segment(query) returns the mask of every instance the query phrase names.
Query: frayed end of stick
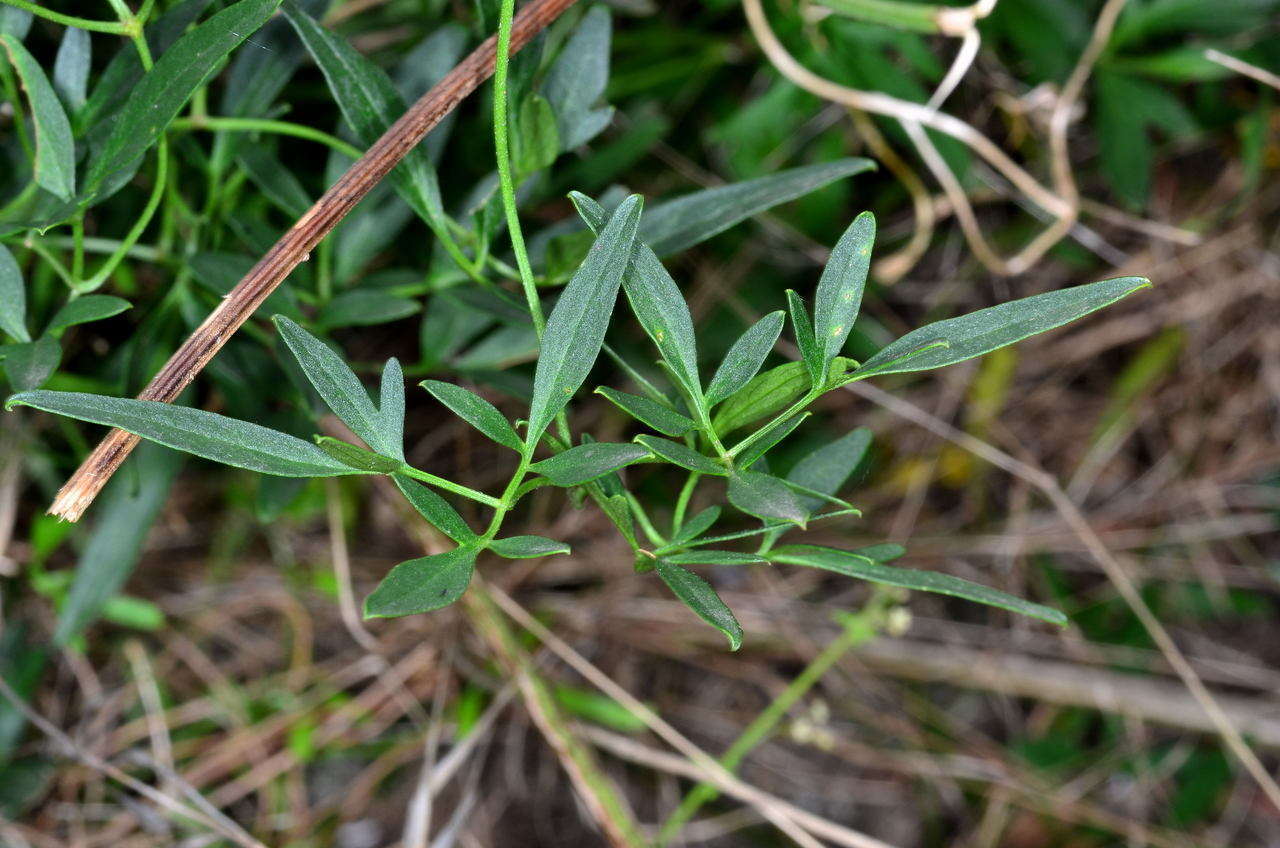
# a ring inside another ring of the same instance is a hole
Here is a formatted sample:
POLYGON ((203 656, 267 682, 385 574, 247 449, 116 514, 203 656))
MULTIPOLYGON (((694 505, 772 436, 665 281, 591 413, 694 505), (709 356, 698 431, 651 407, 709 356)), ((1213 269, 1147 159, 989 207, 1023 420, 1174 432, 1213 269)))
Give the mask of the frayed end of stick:
POLYGON ((70 522, 78 521, 97 496, 106 480, 93 476, 77 473, 61 488, 47 511, 51 515, 70 522))

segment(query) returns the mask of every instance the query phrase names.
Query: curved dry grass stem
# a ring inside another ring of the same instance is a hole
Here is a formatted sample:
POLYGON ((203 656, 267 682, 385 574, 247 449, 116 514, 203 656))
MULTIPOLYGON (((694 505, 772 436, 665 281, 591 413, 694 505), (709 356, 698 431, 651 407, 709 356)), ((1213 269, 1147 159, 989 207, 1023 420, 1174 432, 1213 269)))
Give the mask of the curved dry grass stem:
POLYGON ((791 82, 818 96, 857 109, 898 120, 952 204, 963 233, 977 259, 994 274, 1013 275, 1028 270, 1071 231, 1081 211, 1079 193, 1071 171, 1067 134, 1078 100, 1098 58, 1107 43, 1125 0, 1108 0, 1101 11, 1090 40, 1055 103, 1050 123, 1050 147, 1053 190, 1042 185, 978 130, 963 121, 937 111, 971 67, 981 42, 975 24, 993 10, 996 0, 990 0, 957 9, 956 26, 941 29, 944 34, 963 38, 961 48, 941 84, 925 106, 879 93, 855 89, 835 83, 808 70, 785 48, 770 26, 760 0, 742 0, 749 25, 767 59, 791 82), (987 242, 965 191, 923 129, 939 131, 967 145, 1052 219, 1047 227, 1013 256, 1003 257, 987 242))
POLYGON ((643 703, 552 632, 497 586, 485 582, 477 576, 470 591, 483 591, 508 615, 537 638, 540 642, 602 692, 618 702, 690 762, 699 773, 697 778, 713 785, 721 791, 753 805, 768 820, 800 845, 813 845, 813 835, 850 848, 893 848, 887 843, 794 807, 742 781, 643 703))
POLYGON ((1280 786, 1268 772, 1235 725, 1168 632, 1150 608, 1128 574, 1054 476, 1035 466, 1011 456, 992 445, 941 420, 915 405, 865 382, 846 385, 848 391, 870 400, 896 415, 912 422, 1033 486, 1046 497, 1099 565, 1205 714, 1224 742, 1276 808, 1280 811, 1280 786))
MULTIPOLYGON (((138 398, 168 403, 173 402, 251 315, 297 266, 308 259, 312 249, 447 115, 494 72, 497 37, 489 37, 411 107, 366 151, 278 241, 231 291, 171 357, 141 393, 138 398)), ((136 435, 113 429, 62 487, 47 512, 69 521, 77 521, 140 440, 136 435)), ((577 0, 533 0, 515 17, 511 38, 511 52, 519 50, 577 0)))

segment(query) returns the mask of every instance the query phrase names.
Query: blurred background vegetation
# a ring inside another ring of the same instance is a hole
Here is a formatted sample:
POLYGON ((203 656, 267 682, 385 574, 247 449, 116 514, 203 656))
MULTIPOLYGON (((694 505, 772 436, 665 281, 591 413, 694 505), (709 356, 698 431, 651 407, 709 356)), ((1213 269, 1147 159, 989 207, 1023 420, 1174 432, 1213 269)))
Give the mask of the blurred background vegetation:
MULTIPOLYGON (((412 531, 378 480, 289 481, 225 469, 144 445, 80 525, 58 522, 43 509, 101 431, 23 409, 0 416, 0 673, 47 725, 34 728, 9 700, 0 704, 0 843, 18 846, 167 845, 589 845, 606 841, 590 786, 614 786, 652 836, 680 805, 698 768, 572 662, 579 655, 715 757, 734 750, 742 777, 764 797, 712 799, 664 839, 719 846, 791 844, 769 819, 790 803, 814 816, 820 843, 937 846, 1277 845, 1280 658, 1280 340, 1278 3, 1273 0, 1006 0, 956 8, 878 0, 758 3, 754 33, 737 2, 618 1, 573 9, 512 63, 522 213, 544 283, 553 288, 583 255, 565 192, 662 198, 860 155, 880 169, 824 183, 667 259, 693 310, 709 362, 789 287, 810 292, 828 248, 860 210, 877 213, 879 259, 846 354, 861 360, 910 327, 1010 299, 1124 273, 1151 277, 1155 291, 1064 330, 947 371, 888 379, 867 393, 826 399, 818 416, 832 435, 867 426, 876 436, 851 497, 866 517, 824 527, 829 541, 906 543, 908 564, 957 574, 1059 607, 1072 619, 1065 631, 937 596, 898 596, 808 572, 720 570, 714 581, 750 634, 738 654, 641 574, 601 516, 542 491, 524 508, 523 528, 573 542, 573 557, 492 565, 482 573, 514 607, 362 623, 348 612, 390 567, 439 541, 412 531), (1261 759, 1252 770, 1222 735, 1224 720, 1261 759), (1135 613, 1135 597, 1161 621, 1178 655, 1135 613), (1211 691, 1224 719, 1210 719, 1187 676, 1211 691), (128 776, 181 805, 155 804, 128 776)), ((0 234, 24 294, 23 322, 0 325, 7 385, 133 395, 229 288, 368 143, 345 124, 326 79, 282 18, 252 34, 194 95, 129 182, 69 213, 36 143, 51 129, 21 55, 44 67, 83 164, 102 148, 142 69, 134 44, 0 7, 0 234)), ((363 203, 209 367, 183 401, 307 436, 322 427, 265 320, 272 310, 298 316, 338 344, 363 375, 394 354, 412 379, 447 373, 513 410, 527 393, 535 339, 474 287, 415 213, 387 185, 363 203)), ((374 63, 411 102, 496 26, 497 2, 343 0, 300 4, 374 63)), ((509 258, 495 186, 487 85, 426 142, 462 244, 493 249, 487 272, 502 280, 509 258)), ((506 478, 497 453, 421 391, 410 402, 406 444, 411 461, 482 488, 506 478)), ((208 0, 157 1, 142 8, 155 57, 220 6, 208 0)), ((602 400, 587 405, 584 431, 625 441, 625 420, 602 400)), ((40 3, 44 10, 113 22, 121 3, 40 3)), ((620 349, 648 362, 641 331, 629 321, 613 328, 620 349)), ((782 465, 816 442, 780 447, 782 465)))

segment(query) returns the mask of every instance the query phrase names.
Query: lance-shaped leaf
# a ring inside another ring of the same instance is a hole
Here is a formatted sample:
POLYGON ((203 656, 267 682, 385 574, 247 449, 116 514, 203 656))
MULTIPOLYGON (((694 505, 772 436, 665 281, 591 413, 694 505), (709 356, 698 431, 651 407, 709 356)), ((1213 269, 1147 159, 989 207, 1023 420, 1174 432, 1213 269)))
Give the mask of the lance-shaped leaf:
POLYGON ((837 242, 822 273, 815 296, 814 313, 814 330, 824 369, 840 353, 858 315, 869 269, 876 230, 875 217, 869 212, 863 212, 854 221, 837 242))
POLYGON ((35 181, 43 189, 64 200, 69 199, 75 192, 75 148, 70 124, 60 100, 40 65, 13 34, 0 32, 0 44, 15 69, 29 100, 36 147, 34 170, 35 181))
POLYGON ((101 151, 91 162, 85 182, 85 195, 110 195, 132 176, 147 149, 157 141, 167 125, 173 120, 195 91, 205 83, 224 57, 262 26, 273 14, 281 0, 240 0, 185 34, 158 58, 152 68, 134 88, 113 124, 111 133, 101 151))
MULTIPOLYGON (((326 30, 294 2, 284 2, 283 11, 325 76, 331 92, 349 126, 364 145, 372 145, 406 110, 403 100, 388 76, 343 39, 326 30)), ((391 174, 396 190, 419 215, 431 222, 441 221, 443 214, 435 172, 425 148, 419 145, 409 151, 391 174)))
POLYGON ((860 379, 877 374, 913 372, 937 368, 968 360, 1060 326, 1102 308, 1152 284, 1142 277, 1124 277, 1045 293, 983 309, 967 315, 934 323, 910 332, 882 349, 849 375, 846 381, 860 379))
POLYGON ((608 81, 611 26, 609 10, 603 6, 593 6, 585 15, 562 49, 557 59, 547 73, 542 89, 554 112, 558 128, 558 137, 563 149, 569 150, 584 144, 605 127, 612 116, 612 108, 592 108, 604 93, 608 81))
POLYGON ((786 290, 789 311, 797 346, 800 352, 802 361, 810 378, 811 385, 816 388, 820 388, 823 381, 823 367, 822 354, 814 334, 814 330, 802 298, 794 290, 786 290))
POLYGON ((796 495, 780 478, 754 471, 739 471, 729 478, 728 499, 737 509, 764 520, 780 520, 793 523, 803 528, 809 515, 800 504, 796 495))
POLYGON ((46 334, 31 342, 0 347, 0 356, 3 356, 4 372, 13 388, 20 391, 36 389, 43 385, 56 370, 61 360, 62 352, 61 347, 56 339, 46 334))
MULTIPOLYGON (((723 403, 717 410, 712 422, 716 432, 722 435, 781 411, 804 395, 810 386, 809 374, 803 362, 788 362, 770 369, 754 377, 746 386, 723 403)), ((828 381, 833 381, 852 364, 853 360, 838 356, 828 368, 828 381)))
POLYGON ((741 552, 709 549, 699 549, 690 552, 667 555, 663 557, 666 561, 681 565, 724 565, 728 566, 762 564, 769 562, 765 557, 755 554, 741 552))
POLYGON ((59 309, 50 320, 45 332, 56 333, 70 326, 101 320, 118 314, 131 308, 131 304, 122 298, 106 295, 90 294, 69 302, 59 309))
POLYGON ((802 412, 772 426, 737 456, 735 462, 740 468, 749 468, 775 446, 788 436, 805 420, 810 416, 810 412, 802 412))
MULTIPOLYGON (((826 495, 835 495, 866 456, 872 440, 872 432, 866 428, 858 428, 816 450, 799 460, 787 475, 787 480, 799 486, 820 492, 826 495)), ((821 498, 801 494, 799 499, 803 507, 811 513, 817 510, 824 502, 821 498)))
POLYGON ((382 418, 360 381, 339 355, 326 344, 287 317, 276 315, 273 320, 304 374, 331 410, 365 442, 380 452, 395 453, 400 446, 390 444, 384 433, 382 418))
POLYGON ((537 558, 559 554, 569 554, 572 550, 566 543, 540 536, 532 535, 522 535, 493 540, 488 544, 489 549, 500 556, 511 559, 530 558, 537 558))
POLYGON ((386 361, 381 377, 380 386, 379 413, 384 441, 384 447, 392 457, 403 460, 404 425, 406 397, 403 371, 397 358, 393 357, 386 361))
POLYGON ((89 32, 75 27, 67 27, 64 31, 54 63, 52 84, 65 105, 73 114, 85 103, 87 95, 87 84, 91 66, 92 51, 89 32))
POLYGON ((605 397, 629 415, 656 430, 669 436, 680 437, 686 434, 695 426, 692 419, 652 399, 619 391, 606 387, 600 387, 595 391, 605 397))
POLYGON ((314 440, 318 447, 332 458, 359 471, 378 474, 391 474, 399 471, 405 466, 402 461, 390 458, 329 436, 317 435, 314 440))
POLYGON ((659 576, 675 595, 703 620, 723 633, 728 639, 732 650, 737 651, 742 644, 743 631, 732 612, 707 581, 690 571, 660 558, 655 565, 659 576))
POLYGON ((430 611, 444 607, 458 600, 465 591, 472 577, 478 549, 472 546, 464 546, 444 553, 411 560, 396 565, 366 599, 364 605, 364 618, 396 617, 430 611))
POLYGON ((631 195, 619 208, 597 239, 586 259, 564 289, 548 321, 535 373, 526 444, 530 449, 536 444, 551 422, 586 379, 598 356, 624 273, 629 263, 642 204, 640 195, 631 195))
POLYGON ((691 471, 716 476, 725 476, 728 472, 726 466, 715 460, 696 451, 681 443, 649 435, 636 436, 636 441, 660 458, 691 471))
POLYGON ((593 442, 571 448, 545 460, 530 465, 531 470, 546 477, 556 485, 564 487, 579 485, 649 457, 649 449, 635 444, 593 442))
POLYGON ((661 256, 684 249, 707 239, 762 211, 807 194, 838 179, 874 169, 876 164, 869 159, 853 158, 781 171, 765 177, 700 191, 657 204, 646 214, 639 238, 661 256))
POLYGON ((725 356, 707 388, 706 399, 708 406, 712 406, 734 395, 756 376, 780 335, 785 319, 785 312, 778 310, 765 316, 744 332, 734 343, 725 356))
POLYGON ((814 567, 877 583, 958 597, 1040 619, 1062 626, 1067 625, 1067 618, 1060 611, 1027 601, 989 587, 946 574, 887 566, 879 563, 870 557, 843 550, 811 545, 793 545, 777 548, 769 553, 769 559, 774 562, 814 567))
POLYGON ((418 513, 430 523, 454 541, 464 545, 474 541, 477 536, 453 507, 433 490, 402 474, 395 474, 392 479, 405 497, 418 513))
MULTIPOLYGON (((652 250, 642 242, 637 242, 622 284, 637 320, 652 340, 677 381, 697 404, 701 396, 700 381, 698 374, 695 335, 691 316, 686 302, 678 287, 652 250)), ((570 197, 582 218, 594 232, 600 232, 608 218, 607 211, 592 199, 578 192, 571 192, 570 197)))
POLYGON ((28 342, 32 339, 26 326, 26 314, 25 287, 20 268, 10 252, 4 245, 0 243, 0 329, 21 342, 28 342))
POLYGON ((31 391, 11 396, 6 403, 6 409, 21 405, 125 430, 168 447, 229 465, 284 477, 324 477, 361 473, 331 457, 315 445, 298 438, 255 424, 201 410, 150 401, 102 396, 75 392, 31 391))
POLYGON ((461 418, 469 423, 491 440, 518 452, 522 450, 522 442, 506 418, 499 410, 486 400, 461 386, 434 380, 425 380, 420 385, 461 418))
POLYGON ((673 535, 670 544, 674 546, 686 543, 701 535, 713 526, 721 514, 721 508, 717 506, 709 506, 684 522, 679 531, 673 535))

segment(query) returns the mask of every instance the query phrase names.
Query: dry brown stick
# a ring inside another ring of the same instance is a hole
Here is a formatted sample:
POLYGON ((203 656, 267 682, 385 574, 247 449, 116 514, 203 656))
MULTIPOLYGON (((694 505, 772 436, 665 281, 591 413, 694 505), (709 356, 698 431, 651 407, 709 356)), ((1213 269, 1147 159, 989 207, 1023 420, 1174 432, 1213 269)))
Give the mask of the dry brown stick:
MULTIPOLYGON (((448 114, 495 71, 496 37, 489 37, 411 107, 366 151, 278 241, 172 356, 139 395, 139 399, 172 403, 229 339, 296 266, 308 259, 311 250, 448 114)), ((138 442, 139 437, 117 429, 110 432, 59 491, 48 512, 69 521, 77 521, 138 442)), ((511 37, 511 53, 516 52, 572 5, 576 0, 532 0, 514 19, 511 37)))

